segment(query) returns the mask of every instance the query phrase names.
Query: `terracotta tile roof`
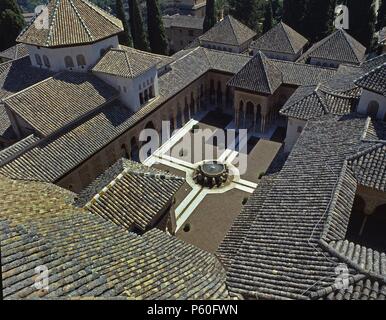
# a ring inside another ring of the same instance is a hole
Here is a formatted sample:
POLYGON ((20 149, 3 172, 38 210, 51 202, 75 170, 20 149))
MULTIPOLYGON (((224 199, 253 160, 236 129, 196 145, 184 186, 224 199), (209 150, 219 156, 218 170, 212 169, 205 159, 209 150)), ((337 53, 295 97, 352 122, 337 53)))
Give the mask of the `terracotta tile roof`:
POLYGON ((279 23, 252 43, 251 48, 258 50, 276 52, 284 53, 289 54, 298 54, 304 47, 308 42, 308 40, 283 22, 279 22, 279 23))
POLYGON ((256 32, 255 32, 231 16, 228 15, 209 30, 201 36, 199 37, 200 41, 212 42, 217 43, 228 45, 239 46, 252 39, 256 36, 256 32))
POLYGON ((52 0, 47 4, 48 12, 48 29, 35 26, 35 20, 40 18, 44 11, 32 20, 30 24, 21 33, 17 39, 17 41, 22 43, 45 47, 54 47, 80 45, 92 43, 114 35, 123 31, 123 29, 121 21, 90 2, 86 0, 52 0))
POLYGON ((364 75, 362 77, 355 81, 355 84, 360 87, 374 92, 380 94, 384 96, 386 96, 386 61, 385 63, 381 65, 364 75))
POLYGON ((1 52, 0 53, 0 59, 3 58, 9 60, 13 60, 18 59, 24 57, 28 55, 28 51, 26 46, 23 44, 18 44, 16 45, 11 47, 1 52))
POLYGON ((0 151, 0 166, 15 158, 16 157, 32 146, 40 140, 37 136, 36 136, 32 134, 25 138, 0 151))
POLYGON ((335 74, 336 70, 333 69, 320 67, 306 64, 287 61, 277 60, 271 60, 276 67, 282 72, 283 79, 283 83, 288 85, 303 86, 317 85, 319 83, 331 79, 335 74))
POLYGON ((303 120, 307 120, 320 117, 327 114, 343 115, 353 113, 359 99, 347 95, 330 92, 319 86, 301 86, 294 93, 287 101, 280 111, 280 114, 287 116, 303 120))
POLYGON ((166 15, 162 17, 165 28, 183 28, 192 29, 203 30, 203 27, 204 17, 200 17, 188 15, 186 15, 175 14, 170 16, 166 15))
POLYGON ((277 68, 273 62, 269 59, 260 51, 228 82, 228 85, 236 88, 241 89, 247 90, 264 94, 273 94, 279 86, 283 83, 282 79, 282 75, 281 71, 277 68))
POLYGON ((357 65, 361 64, 363 61, 365 56, 366 48, 346 32, 340 29, 315 44, 300 57, 298 61, 301 62, 306 62, 309 58, 324 59, 329 60, 338 61, 342 63, 349 63, 357 65))
POLYGON ((374 189, 385 192, 386 190, 386 145, 380 144, 372 147, 368 150, 364 150, 350 159, 348 163, 352 170, 355 177, 359 184, 374 189))
POLYGON ((24 89, 53 75, 54 73, 45 69, 36 68, 32 66, 29 57, 25 57, 0 64, 0 100, 5 98, 10 95, 18 92, 24 89))
POLYGON ((184 179, 179 177, 170 175, 162 171, 154 169, 126 159, 121 159, 96 179, 93 183, 80 193, 77 205, 84 205, 87 210, 119 225, 129 230, 133 230, 134 227, 142 231, 146 231, 156 223, 161 218, 160 214, 170 205, 175 194, 184 182, 184 179))
MULTIPOLYGON (((369 143, 361 141, 368 124, 367 118, 353 114, 348 116, 324 116, 317 120, 309 121, 282 169, 274 178, 273 183, 268 190, 261 190, 265 195, 254 195, 248 202, 249 210, 254 210, 255 217, 248 230, 242 229, 240 235, 240 243, 236 246, 237 252, 227 267, 227 281, 229 290, 234 293, 252 297, 286 299, 318 299, 337 292, 333 288, 336 278, 336 267, 343 262, 347 264, 351 283, 364 291, 356 293, 366 296, 366 288, 360 285, 360 281, 370 279, 373 284, 377 280, 380 288, 384 288, 386 281, 383 274, 384 262, 384 253, 379 253, 378 258, 368 259, 364 268, 356 259, 357 255, 348 254, 346 257, 333 248, 331 241, 344 241, 347 226, 355 194, 357 183, 355 178, 347 164, 347 159, 358 152, 369 148, 369 143)), ((380 289, 376 298, 382 299, 384 289, 380 289)), ((229 251, 235 247, 231 240, 229 251)), ((363 259, 373 250, 367 249, 368 253, 363 255, 363 259)))
POLYGON ((267 94, 273 94, 278 87, 283 84, 287 85, 304 86, 315 85, 322 81, 325 81, 333 77, 336 71, 332 69, 322 68, 314 66, 286 61, 276 60, 267 58, 260 50, 244 68, 233 77, 228 83, 228 85, 241 89, 267 94))
POLYGON ((51 77, 9 97, 4 100, 5 105, 21 117, 41 134, 47 136, 59 130, 90 113, 95 111, 100 107, 116 98, 119 94, 116 90, 98 78, 88 73, 62 72, 51 77))
POLYGON ((125 297, 131 299, 223 299, 228 297, 225 281, 225 272, 218 260, 212 255, 155 229, 142 236, 135 235, 98 216, 76 208, 72 205, 74 197, 72 193, 50 184, 11 180, 0 176, 1 201, 0 202, 1 256, 3 287, 3 294, 5 299, 44 297, 48 299, 86 297, 125 297), (49 291, 35 290, 34 283, 35 267, 45 265, 49 271, 49 291))
POLYGON ((160 96, 152 102, 144 106, 135 113, 131 111, 116 100, 103 107, 76 127, 70 128, 54 137, 40 141, 37 146, 21 155, 17 159, 2 166, 0 170, 3 174, 14 178, 38 180, 48 182, 55 182, 80 163, 84 161, 141 120, 145 118, 164 103, 195 80, 201 77, 211 70, 217 70, 231 74, 237 73, 250 59, 248 55, 233 54, 200 47, 190 51, 172 63, 171 70, 159 78, 159 84, 160 96))
POLYGON ((167 56, 159 55, 142 51, 124 46, 121 45, 119 49, 110 49, 99 61, 93 68, 92 71, 105 73, 128 78, 134 78, 144 73, 155 66, 159 69, 164 67, 175 60, 167 56))

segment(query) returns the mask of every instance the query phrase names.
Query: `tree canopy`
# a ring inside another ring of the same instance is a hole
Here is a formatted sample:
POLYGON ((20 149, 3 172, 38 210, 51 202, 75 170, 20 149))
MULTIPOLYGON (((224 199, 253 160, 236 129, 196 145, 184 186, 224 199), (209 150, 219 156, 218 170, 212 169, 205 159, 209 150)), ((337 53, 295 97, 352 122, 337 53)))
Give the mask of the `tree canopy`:
POLYGON ((0 50, 4 50, 14 45, 15 45, 17 36, 19 35, 23 28, 25 24, 25 22, 20 8, 16 1, 17 0, 0 0, 0 50))
POLYGON ((165 33, 165 29, 163 23, 162 16, 161 14, 158 0, 147 0, 147 13, 148 35, 149 39, 150 47, 153 53, 162 54, 167 55, 168 46, 165 33))
POLYGON ((205 32, 212 28, 216 23, 215 0, 207 0, 206 5, 206 10, 203 28, 204 29, 203 31, 205 32))
POLYGON ((128 0, 129 6, 129 13, 130 27, 134 48, 145 51, 150 51, 149 45, 143 25, 144 26, 142 17, 137 0, 128 0))
POLYGON ((131 36, 127 19, 125 13, 122 0, 116 0, 115 7, 116 5, 116 14, 117 18, 121 20, 123 25, 124 31, 118 35, 119 41, 119 43, 128 46, 132 46, 132 40, 131 36))

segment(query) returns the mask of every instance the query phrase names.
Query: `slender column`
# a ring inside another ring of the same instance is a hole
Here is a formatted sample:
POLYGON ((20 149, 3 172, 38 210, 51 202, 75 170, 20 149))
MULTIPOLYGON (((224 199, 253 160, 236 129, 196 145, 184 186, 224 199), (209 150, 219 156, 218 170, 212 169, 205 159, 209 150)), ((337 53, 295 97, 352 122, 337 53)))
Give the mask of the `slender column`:
POLYGON ((185 125, 185 115, 184 110, 180 108, 179 111, 180 109, 181 115, 181 120, 182 126, 185 125))
POLYGON ((258 106, 254 105, 254 113, 253 126, 253 130, 255 133, 256 129, 257 111, 257 107, 258 106))

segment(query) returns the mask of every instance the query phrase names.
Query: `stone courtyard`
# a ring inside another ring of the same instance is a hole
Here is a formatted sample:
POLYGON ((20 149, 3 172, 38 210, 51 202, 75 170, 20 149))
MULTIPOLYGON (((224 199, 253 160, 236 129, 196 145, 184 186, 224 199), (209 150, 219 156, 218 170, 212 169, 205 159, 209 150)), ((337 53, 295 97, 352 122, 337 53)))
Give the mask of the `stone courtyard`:
POLYGON ((176 236, 209 252, 215 252, 222 240, 251 194, 258 185, 260 178, 264 175, 279 152, 283 141, 285 129, 273 126, 265 135, 249 132, 244 140, 239 133, 231 116, 214 110, 209 110, 198 114, 181 128, 172 134, 170 138, 148 158, 144 162, 145 164, 185 178, 186 182, 176 195, 175 210, 177 228, 176 229, 176 236), (198 164, 210 160, 226 164, 235 170, 236 174, 224 185, 218 188, 206 188, 196 184, 192 177, 198 164), (226 130, 234 130, 235 140, 232 146, 232 135, 225 134, 226 138, 223 142, 220 134, 226 130), (239 172, 241 161, 246 161, 246 172, 239 172), (200 129, 206 132, 201 140, 196 138, 200 129), (242 142, 247 140, 245 148, 241 148, 242 142))

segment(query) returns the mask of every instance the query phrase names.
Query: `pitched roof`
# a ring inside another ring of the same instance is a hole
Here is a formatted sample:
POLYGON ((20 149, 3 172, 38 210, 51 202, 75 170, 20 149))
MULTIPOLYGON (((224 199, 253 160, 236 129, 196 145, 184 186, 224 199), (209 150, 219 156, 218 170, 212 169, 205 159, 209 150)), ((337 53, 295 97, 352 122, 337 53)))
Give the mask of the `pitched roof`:
POLYGON ((133 299, 227 299, 228 295, 225 283, 225 271, 215 256, 155 229, 142 236, 135 235, 98 216, 76 208, 72 204, 75 195, 52 184, 11 180, 0 176, 0 224, 3 295, 5 299, 30 298, 41 298, 122 297, 133 299), (49 272, 49 290, 40 290, 33 287, 37 266, 45 266, 49 272))
POLYGON ((21 117, 41 134, 47 136, 59 130, 80 118, 94 111, 101 106, 111 101, 118 96, 118 92, 113 88, 92 74, 86 73, 62 72, 51 77, 9 97, 4 100, 5 105, 21 117))
POLYGON ((13 60, 18 59, 24 57, 28 55, 28 51, 26 46, 23 44, 17 44, 1 52, 0 53, 0 58, 4 58, 8 60, 13 60))
POLYGON ((344 63, 349 63, 357 65, 363 62, 366 50, 366 48, 341 28, 330 35, 315 44, 300 57, 298 61, 301 62, 306 62, 310 58, 323 59, 337 61, 344 63))
POLYGON ((39 141, 38 137, 32 134, 28 136, 21 140, 16 142, 10 146, 0 151, 0 165, 2 165, 12 159, 16 157, 28 148, 29 148, 34 144, 39 141))
POLYGON ((320 117, 323 115, 331 113, 337 115, 343 115, 352 113, 355 109, 358 99, 353 97, 328 91, 324 88, 320 86, 300 86, 287 101, 280 111, 280 114, 291 117, 303 120, 307 120, 320 117))
POLYGON ((86 201, 85 206, 87 210, 119 225, 131 231, 135 227, 144 232, 155 223, 155 219, 159 219, 162 212, 171 202, 174 195, 184 182, 184 179, 143 165, 126 159, 120 159, 103 173, 89 186, 82 191, 79 196, 78 205, 82 205, 86 201))
POLYGON ((48 28, 37 27, 35 22, 42 18, 46 11, 44 11, 35 17, 31 22, 21 33, 17 39, 18 42, 45 47, 55 47, 87 44, 95 42, 114 35, 123 31, 122 22, 97 6, 86 0, 52 0, 47 4, 48 14, 48 28))
POLYGON ((231 16, 228 15, 222 20, 217 23, 209 30, 201 36, 199 37, 200 41, 204 41, 225 44, 229 45, 238 46, 243 44, 247 41, 252 39, 256 34, 255 32, 231 16))
POLYGON ((0 104, 0 138, 7 139, 14 137, 16 138, 16 136, 12 128, 12 125, 7 113, 3 104, 0 104))
POLYGON ((128 78, 134 78, 142 74, 151 68, 155 66, 159 69, 171 63, 174 59, 167 56, 160 55, 146 52, 124 46, 121 45, 119 49, 112 48, 105 54, 93 68, 92 71, 105 73, 128 78))
POLYGON ((275 26, 251 44, 251 48, 258 50, 267 51, 277 52, 291 54, 298 54, 304 47, 308 42, 308 40, 300 34, 284 23, 280 22, 275 26))
MULTIPOLYGON (((350 214, 355 195, 357 183, 347 164, 347 158, 368 147, 368 143, 361 142, 368 120, 362 116, 353 114, 349 116, 334 116, 328 115, 316 120, 309 121, 282 169, 274 178, 273 183, 269 189, 259 191, 265 193, 263 202, 258 201, 261 197, 251 197, 248 204, 249 208, 255 212, 255 218, 249 225, 249 231, 242 230, 240 237, 241 241, 228 269, 227 280, 229 290, 233 293, 262 298, 292 299, 322 298, 335 291, 333 287, 336 282, 336 268, 342 263, 346 263, 349 271, 349 282, 355 286, 362 279, 378 280, 380 287, 385 285, 384 271, 379 269, 380 259, 385 256, 379 252, 378 258, 368 259, 365 265, 357 263, 358 255, 349 255, 345 257, 334 249, 332 241, 344 240, 350 214)), ((226 241, 221 247, 227 246, 226 241)))
POLYGON ((384 63, 361 77, 357 80, 355 82, 356 85, 365 89, 375 92, 384 96, 386 96, 386 63, 384 63))
POLYGON ((113 140, 145 118, 169 99, 210 70, 216 70, 228 73, 237 73, 251 58, 247 55, 235 54, 199 47, 184 54, 171 64, 171 70, 159 77, 159 98, 143 107, 134 113, 116 100, 101 108, 94 114, 75 127, 70 127, 56 136, 40 141, 38 145, 19 156, 16 160, 10 162, 0 168, 3 174, 13 178, 39 180, 49 182, 56 181, 81 162, 86 160, 113 140))
POLYGON ((363 151, 349 159, 348 163, 355 177, 359 184, 370 188, 385 192, 386 190, 386 145, 380 144, 363 151))
POLYGON ((270 59, 269 59, 260 51, 228 82, 228 85, 237 88, 265 94, 273 94, 276 90, 282 83, 282 74, 281 72, 270 59))
POLYGON ((47 69, 37 68, 32 66, 31 62, 29 57, 24 57, 22 58, 10 61, 0 64, 0 100, 5 98, 10 95, 20 91, 55 74, 47 69))
POLYGON ((325 68, 317 66, 300 63, 292 62, 291 61, 275 60, 271 59, 272 63, 281 71, 283 84, 298 86, 305 86, 316 85, 321 82, 326 81, 332 78, 336 74, 336 69, 325 68))
POLYGON ((162 17, 164 24, 165 28, 170 28, 174 27, 179 28, 187 28, 192 29, 203 30, 203 27, 204 17, 200 17, 188 15, 173 14, 175 15, 166 15, 162 17))

